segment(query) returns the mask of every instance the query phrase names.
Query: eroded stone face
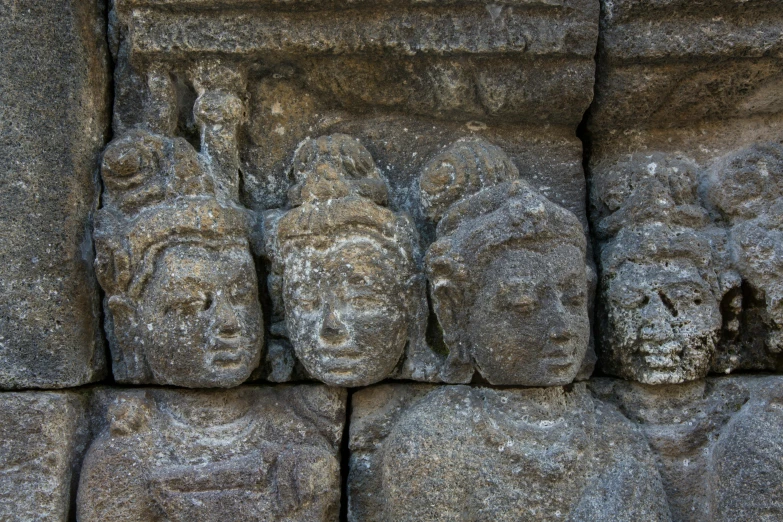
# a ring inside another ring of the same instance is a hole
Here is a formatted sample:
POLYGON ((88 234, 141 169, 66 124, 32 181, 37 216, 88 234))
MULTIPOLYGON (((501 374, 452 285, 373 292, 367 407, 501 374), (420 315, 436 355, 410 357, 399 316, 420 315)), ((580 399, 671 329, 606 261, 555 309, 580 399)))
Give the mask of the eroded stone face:
POLYGON ((685 228, 653 223, 644 226, 625 228, 601 250, 602 269, 600 317, 604 368, 609 373, 649 384, 678 383, 705 377, 710 370, 722 325, 720 305, 722 293, 709 238, 705 234, 685 228))
POLYGON ((643 436, 614 409, 592 399, 581 383, 569 391, 557 387, 531 390, 497 390, 459 386, 438 387, 389 385, 363 390, 354 395, 350 445, 352 452, 349 479, 349 520, 377 521, 496 520, 669 520, 669 513, 659 476, 643 436))
POLYGON ((105 204, 96 219, 97 274, 106 294, 109 339, 113 357, 115 378, 121 382, 169 384, 191 387, 232 387, 246 380, 259 362, 263 345, 263 322, 258 293, 258 283, 249 243, 252 216, 215 190, 215 183, 202 158, 183 139, 171 139, 144 131, 135 131, 111 143, 105 154, 102 174, 106 185, 105 204))
POLYGON ((661 263, 645 263, 627 262, 605 279, 603 286, 606 314, 606 326, 604 352, 606 358, 605 365, 621 376, 649 384, 676 383, 707 376, 714 353, 721 322, 720 310, 711 288, 694 264, 686 259, 671 259, 661 263))
POLYGON ((523 182, 517 181, 482 190, 454 203, 438 225, 438 239, 427 252, 427 267, 432 301, 453 364, 471 364, 492 384, 539 386, 568 384, 575 378, 587 350, 590 328, 587 305, 588 269, 585 264, 585 238, 581 227, 573 214, 547 200, 523 182))
POLYGON ((230 391, 194 392, 169 390, 105 391, 101 402, 110 404, 103 414, 105 426, 85 457, 77 500, 77 517, 82 521, 146 520, 223 522, 233 520, 264 521, 280 520, 305 521, 331 521, 337 519, 340 499, 339 447, 345 414, 345 391, 318 386, 302 385, 294 388, 238 388, 230 391))
POLYGON ((158 259, 155 273, 145 288, 138 306, 137 322, 142 326, 136 330, 140 343, 147 347, 145 354, 151 371, 157 382, 176 382, 184 375, 191 376, 191 381, 197 386, 208 386, 217 383, 240 383, 246 379, 250 370, 257 366, 262 346, 261 313, 254 262, 247 249, 237 246, 215 250, 199 246, 179 245, 168 249, 158 259))
POLYGON ((385 201, 387 189, 366 149, 357 141, 342 134, 305 141, 298 149, 294 161, 298 183, 292 188, 293 200, 303 203, 285 213, 270 212, 265 217, 268 251, 272 254, 273 272, 271 282, 279 278, 287 331, 298 359, 312 376, 328 384, 342 386, 360 386, 379 381, 390 375, 402 358, 406 345, 423 343, 423 327, 426 320, 422 278, 415 230, 408 216, 395 213, 377 203, 385 201))
POLYGON ((503 375, 503 384, 520 383, 527 385, 562 385, 572 382, 584 356, 589 336, 589 321, 587 313, 587 285, 584 260, 581 251, 576 247, 554 244, 551 252, 543 253, 527 250, 507 250, 499 253, 498 257, 488 265, 480 276, 478 290, 468 326, 473 346, 473 356, 480 373, 493 379, 503 375))
POLYGON ((284 280, 283 298, 286 302, 286 318, 297 355, 306 368, 311 369, 325 382, 347 385, 360 382, 376 382, 389 375, 399 361, 407 339, 407 320, 405 296, 399 292, 403 283, 396 276, 396 269, 393 258, 387 250, 376 243, 359 237, 340 241, 326 251, 303 249, 287 270, 284 280))

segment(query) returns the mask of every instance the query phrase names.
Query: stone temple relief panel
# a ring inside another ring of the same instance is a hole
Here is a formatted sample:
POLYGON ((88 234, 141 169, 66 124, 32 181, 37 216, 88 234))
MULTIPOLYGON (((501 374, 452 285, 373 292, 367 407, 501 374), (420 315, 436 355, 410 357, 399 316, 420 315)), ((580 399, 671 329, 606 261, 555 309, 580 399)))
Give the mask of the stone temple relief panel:
POLYGON ((589 325, 595 279, 587 230, 582 145, 575 132, 593 96, 599 5, 589 0, 511 0, 487 5, 482 2, 292 1, 116 0, 110 15, 110 44, 115 61, 114 143, 108 148, 103 170, 107 193, 100 236, 106 238, 98 256, 111 322, 115 377, 125 382, 156 382, 194 387, 235 385, 247 378, 280 382, 312 378, 340 387, 368 385, 388 377, 463 384, 476 376, 497 384, 554 385, 589 376, 595 359, 589 325), (159 302, 153 293, 195 274, 190 310, 159 302), (166 231, 146 230, 150 206, 181 218, 166 231), (240 278, 250 286, 258 276, 258 295, 233 298, 240 278), (154 324, 173 312, 182 315, 167 334, 154 324), (484 330, 467 326, 457 309, 467 309, 484 330), (525 350, 493 349, 503 343, 524 343, 525 350), (542 372, 521 362, 529 358, 542 361, 542 372), (523 303, 506 303, 524 285, 523 303), (508 310, 507 316, 495 317, 492 308, 508 310), (177 247, 157 247, 162 238, 177 247), (485 274, 505 273, 499 282, 485 274), (483 227, 493 232, 482 241, 483 227))
POLYGON ((595 100, 588 114, 590 210, 600 267, 597 329, 603 370, 611 374, 650 384, 677 383, 736 370, 777 370, 781 369, 779 276, 780 242, 779 208, 783 130, 783 58, 780 35, 782 6, 778 1, 741 3, 720 0, 706 4, 625 0, 602 3, 595 100))
POLYGON ((650 386, 612 379, 592 379, 589 385, 596 397, 613 404, 630 420, 639 426, 654 453, 673 520, 685 521, 780 520, 783 515, 783 474, 780 467, 783 417, 782 379, 777 376, 738 376, 699 380, 681 385, 650 386))
POLYGON ((218 391, 175 390, 171 389, 98 390, 93 398, 93 413, 96 436, 85 456, 77 495, 77 519, 84 522, 101 521, 156 520, 174 522, 200 520, 214 522, 237 521, 274 521, 329 522, 337 520, 340 507, 340 445, 345 419, 346 391, 319 385, 271 388, 243 387, 218 391))
POLYGON ((361 390, 353 395, 350 441, 351 456, 348 483, 348 521, 515 521, 519 520, 630 521, 638 520, 671 521, 662 481, 643 433, 610 404, 594 399, 582 382, 572 386, 529 389, 494 389, 464 386, 382 385, 361 390))

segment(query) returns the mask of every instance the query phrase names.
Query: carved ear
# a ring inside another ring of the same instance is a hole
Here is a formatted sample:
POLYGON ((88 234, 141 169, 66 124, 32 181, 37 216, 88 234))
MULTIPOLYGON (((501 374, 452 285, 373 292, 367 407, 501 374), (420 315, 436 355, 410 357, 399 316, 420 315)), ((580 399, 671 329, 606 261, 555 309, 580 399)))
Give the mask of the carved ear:
POLYGON ((136 320, 136 307, 128 297, 115 295, 110 297, 107 302, 107 305, 112 315, 115 330, 118 329, 125 330, 135 324, 136 320))
POLYGON ((464 304, 461 291, 453 281, 441 279, 430 284, 430 295, 435 313, 439 323, 443 331, 443 339, 450 351, 459 350, 460 329, 465 325, 461 325, 461 318, 464 304))
POLYGON ((115 295, 108 299, 107 305, 111 314, 111 327, 114 346, 112 346, 112 356, 115 363, 114 374, 129 382, 138 383, 142 382, 148 372, 142 347, 134 339, 134 332, 137 326, 137 311, 133 302, 128 297, 115 295))

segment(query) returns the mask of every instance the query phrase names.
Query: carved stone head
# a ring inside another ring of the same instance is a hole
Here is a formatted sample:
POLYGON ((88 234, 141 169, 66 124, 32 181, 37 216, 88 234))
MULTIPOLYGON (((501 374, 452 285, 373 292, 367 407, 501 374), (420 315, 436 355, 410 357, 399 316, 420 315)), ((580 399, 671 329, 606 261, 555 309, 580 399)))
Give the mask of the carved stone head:
POLYGON ((700 235, 688 229, 676 229, 660 224, 624 230, 602 251, 602 321, 601 326, 604 367, 609 373, 648 384, 679 383, 704 377, 709 371, 721 327, 720 294, 709 243, 700 235))
POLYGON ((563 385, 572 382, 578 372, 588 346, 590 330, 587 305, 588 271, 585 262, 586 242, 582 226, 573 214, 543 197, 524 182, 518 180, 482 190, 452 205, 437 225, 437 239, 427 251, 426 267, 433 304, 451 357, 471 362, 491 384, 536 386, 563 385))
POLYGON ((377 203, 386 199, 386 184, 379 176, 368 151, 356 141, 346 136, 337 135, 304 142, 295 154, 294 167, 299 184, 291 191, 301 195, 302 204, 284 213, 269 212, 265 217, 267 248, 274 262, 271 279, 278 278, 284 306, 287 331, 298 358, 312 376, 330 385, 362 386, 382 380, 398 365, 409 339, 419 330, 420 301, 415 294, 423 292, 416 233, 410 218, 393 212, 377 203))
POLYGON ((765 326, 767 330, 766 348, 773 353, 783 353, 783 146, 775 143, 755 145, 732 154, 719 162, 710 179, 707 192, 710 200, 730 224, 729 241, 732 257, 738 271, 744 280, 748 282, 757 300, 763 304, 765 326))
POLYGON ((248 242, 253 219, 247 211, 217 199, 211 177, 202 169, 196 151, 184 140, 166 138, 143 131, 136 131, 111 143, 103 155, 102 174, 105 185, 104 206, 96 216, 95 237, 97 254, 96 272, 106 295, 109 340, 112 350, 115 378, 121 382, 166 384, 190 387, 231 387, 242 383, 259 363, 262 347, 263 328, 256 273, 248 242))

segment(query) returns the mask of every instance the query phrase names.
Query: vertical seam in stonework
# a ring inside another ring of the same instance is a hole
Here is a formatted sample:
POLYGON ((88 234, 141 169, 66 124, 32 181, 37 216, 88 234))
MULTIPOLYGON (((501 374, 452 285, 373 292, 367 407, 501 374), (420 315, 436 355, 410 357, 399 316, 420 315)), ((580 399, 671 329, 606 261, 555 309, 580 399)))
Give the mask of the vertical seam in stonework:
POLYGON ((345 420, 341 442, 340 451, 341 497, 339 518, 340 522, 348 522, 348 475, 350 464, 350 454, 349 450, 350 434, 350 423, 352 411, 352 396, 355 389, 348 389, 347 392, 345 416, 345 420))
MULTIPOLYGON (((593 319, 592 326, 593 345, 597 356, 601 353, 599 344, 598 325, 595 316, 599 299, 598 280, 601 270, 598 252, 598 246, 591 229, 592 225, 590 199, 590 182, 589 167, 592 151, 592 143, 591 136, 588 130, 588 121, 596 98, 597 84, 599 73, 599 52, 601 35, 600 12, 599 13, 598 30, 595 51, 593 59, 595 64, 591 104, 587 108, 576 130, 576 135, 582 144, 582 160, 583 174, 585 178, 585 188, 584 201, 588 232, 587 238, 596 272, 596 289, 593 297, 592 310, 593 319)), ((600 369, 599 361, 596 360, 594 372, 600 369)), ((599 9, 603 9, 602 3, 599 9)))

